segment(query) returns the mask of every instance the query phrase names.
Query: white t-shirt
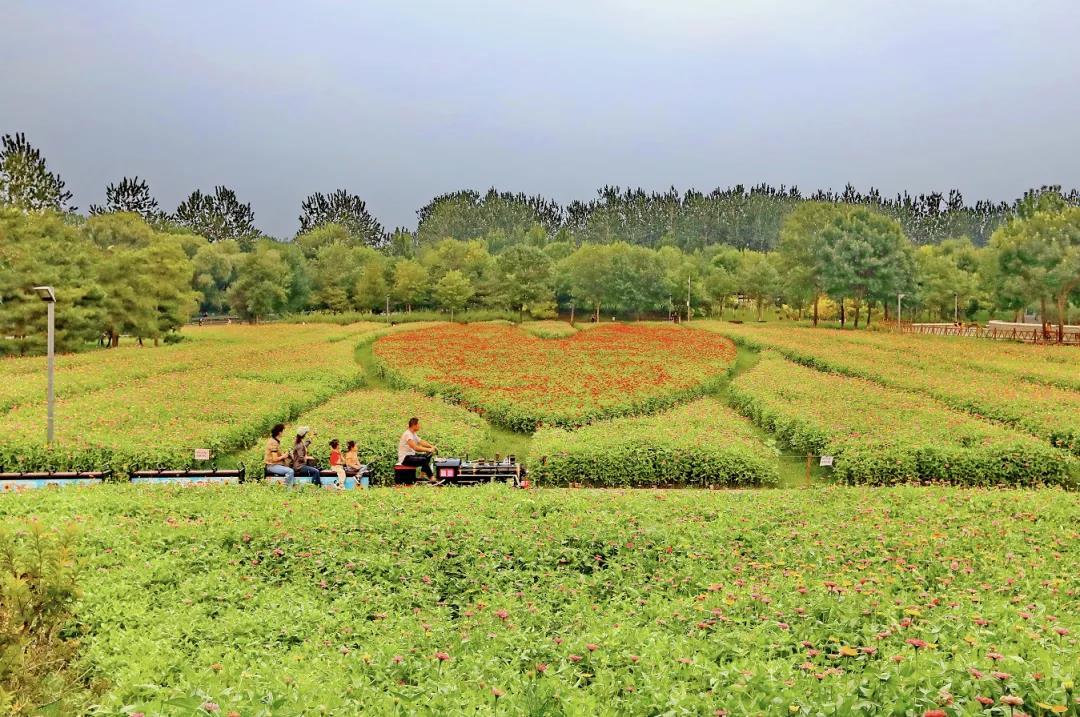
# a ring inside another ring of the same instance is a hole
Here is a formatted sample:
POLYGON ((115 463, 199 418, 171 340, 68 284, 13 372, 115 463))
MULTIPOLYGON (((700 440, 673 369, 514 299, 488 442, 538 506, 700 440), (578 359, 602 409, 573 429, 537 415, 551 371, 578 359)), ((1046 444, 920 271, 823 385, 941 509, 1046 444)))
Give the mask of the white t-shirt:
POLYGON ((416 451, 408 444, 410 440, 418 442, 420 437, 410 429, 404 432, 399 440, 398 453, 398 463, 400 464, 406 456, 412 455, 416 455, 416 451))

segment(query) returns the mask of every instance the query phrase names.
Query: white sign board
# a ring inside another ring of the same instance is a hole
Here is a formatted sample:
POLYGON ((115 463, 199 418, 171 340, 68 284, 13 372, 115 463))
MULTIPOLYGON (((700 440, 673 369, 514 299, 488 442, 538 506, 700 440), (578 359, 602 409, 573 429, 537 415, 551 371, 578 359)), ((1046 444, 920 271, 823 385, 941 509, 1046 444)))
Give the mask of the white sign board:
POLYGON ((833 456, 824 456, 824 455, 820 457, 819 465, 825 467, 833 467, 833 456))
POLYGON ((194 460, 210 460, 211 456, 211 450, 204 448, 194 449, 194 460))

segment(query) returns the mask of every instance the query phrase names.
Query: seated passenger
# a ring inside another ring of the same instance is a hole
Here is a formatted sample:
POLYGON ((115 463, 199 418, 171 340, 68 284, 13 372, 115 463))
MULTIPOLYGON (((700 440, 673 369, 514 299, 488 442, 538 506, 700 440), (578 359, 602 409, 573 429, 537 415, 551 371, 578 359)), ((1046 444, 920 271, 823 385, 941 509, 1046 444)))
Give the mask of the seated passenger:
POLYGON ((307 426, 302 426, 297 429, 296 440, 291 452, 291 463, 296 476, 310 478, 313 485, 321 485, 319 469, 314 465, 314 459, 307 455, 307 450, 315 434, 307 426))
POLYGON ((346 471, 338 439, 332 439, 329 443, 331 450, 329 460, 330 469, 335 473, 336 477, 335 486, 339 489, 345 489, 346 471))
POLYGON ((289 455, 281 453, 280 437, 285 428, 284 424, 278 423, 271 430, 271 436, 267 441, 264 453, 264 471, 267 476, 279 476, 284 478, 286 485, 292 485, 294 478, 294 470, 286 464, 290 461, 289 455))
POLYGON ((347 444, 347 448, 344 457, 346 475, 359 477, 359 486, 363 489, 369 488, 369 478, 367 474, 364 470, 367 467, 360 463, 357 448, 356 441, 349 440, 347 444))
POLYGON ((434 474, 431 465, 431 457, 437 451, 434 445, 420 438, 418 434, 420 427, 419 420, 416 416, 409 419, 408 429, 402 435, 399 441, 398 452, 398 465, 419 467, 421 471, 430 481, 434 482, 434 474))

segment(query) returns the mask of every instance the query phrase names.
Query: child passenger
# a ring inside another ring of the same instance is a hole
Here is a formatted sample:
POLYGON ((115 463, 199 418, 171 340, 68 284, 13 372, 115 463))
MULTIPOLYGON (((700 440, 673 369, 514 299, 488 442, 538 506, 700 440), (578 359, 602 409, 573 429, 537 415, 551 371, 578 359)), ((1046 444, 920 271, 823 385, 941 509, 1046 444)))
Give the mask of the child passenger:
MULTIPOLYGON (((347 475, 356 476, 360 475, 364 470, 364 466, 359 461, 356 441, 350 440, 347 444, 347 449, 344 457, 345 463, 345 467, 347 475)), ((359 484, 361 488, 366 489, 369 485, 369 477, 365 474, 359 477, 359 484)))
POLYGON ((331 449, 329 462, 331 470, 334 472, 337 478, 335 484, 338 489, 345 489, 346 472, 340 447, 339 439, 332 439, 329 444, 331 449))

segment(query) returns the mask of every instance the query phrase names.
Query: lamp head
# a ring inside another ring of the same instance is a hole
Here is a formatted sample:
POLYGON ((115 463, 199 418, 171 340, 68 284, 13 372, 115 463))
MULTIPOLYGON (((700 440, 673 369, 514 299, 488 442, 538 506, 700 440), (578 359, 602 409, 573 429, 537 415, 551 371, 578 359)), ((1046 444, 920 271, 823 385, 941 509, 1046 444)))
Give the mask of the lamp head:
POLYGON ((55 303, 55 293, 53 287, 49 286, 38 286, 33 288, 33 290, 41 300, 50 303, 55 303))

